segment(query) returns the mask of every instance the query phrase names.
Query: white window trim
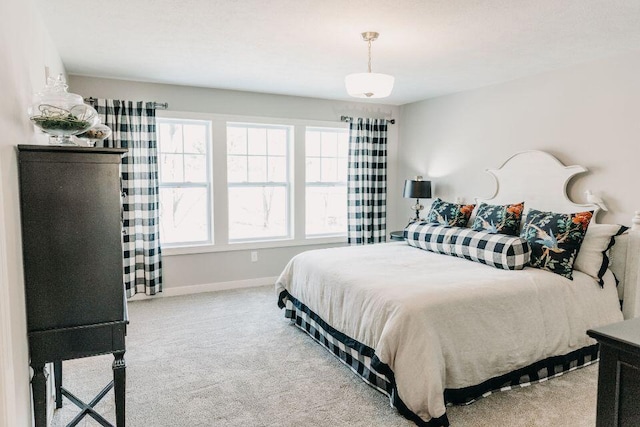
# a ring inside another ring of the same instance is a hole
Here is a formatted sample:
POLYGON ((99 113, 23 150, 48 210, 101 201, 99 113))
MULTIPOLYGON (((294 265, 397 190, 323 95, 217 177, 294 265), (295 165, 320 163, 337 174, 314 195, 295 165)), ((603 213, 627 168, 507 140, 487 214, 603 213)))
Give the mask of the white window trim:
MULTIPOLYGON (((305 178, 305 194, 307 187, 343 187, 348 188, 348 181, 314 181, 310 182, 306 181, 306 175, 305 178)), ((346 238, 348 235, 348 229, 341 233, 307 234, 305 229, 305 237, 308 239, 331 237, 342 237, 346 238)), ((338 129, 341 128, 347 128, 347 126, 307 126, 305 133, 306 136, 306 130, 320 130, 324 128, 338 129)), ((333 157, 315 156, 311 156, 318 158, 331 158, 333 157)), ((305 154, 305 165, 306 163, 306 152, 305 154)), ((306 148, 306 140, 305 142, 305 150, 306 148)), ((306 199, 306 193, 305 195, 305 201, 306 199)), ((306 224, 306 217, 305 222, 306 224)))
POLYGON ((347 235, 333 235, 329 236, 315 235, 305 236, 305 193, 306 187, 305 164, 306 160, 305 147, 306 127, 348 128, 348 122, 298 119, 286 119, 262 116, 250 116, 210 113, 160 110, 155 113, 159 118, 193 120, 209 120, 211 124, 211 148, 210 156, 211 190, 212 214, 211 223, 213 227, 212 234, 213 244, 203 244, 163 246, 162 251, 163 256, 176 256, 192 254, 239 251, 255 249, 260 249, 323 245, 328 244, 347 244, 347 235), (292 237, 265 241, 255 240, 248 242, 244 241, 228 242, 228 201, 226 134, 226 123, 249 123, 294 126, 290 150, 290 162, 293 166, 290 178, 290 188, 293 204, 289 207, 292 237), (225 141, 220 143, 215 141, 225 141))
MULTIPOLYGON (((207 183, 181 182, 171 182, 160 184, 161 162, 158 160, 159 188, 179 188, 183 187, 190 188, 205 188, 208 200, 207 207, 207 241, 200 241, 171 243, 167 243, 162 246, 163 252, 170 248, 190 246, 213 245, 215 240, 213 208, 215 204, 212 181, 213 177, 212 165, 213 137, 212 133, 213 125, 211 119, 206 117, 198 118, 193 116, 189 117, 180 117, 174 116, 166 117, 157 113, 157 117, 166 122, 175 121, 179 123, 191 122, 207 122, 208 132, 208 141, 206 157, 207 171, 207 183)), ((160 150, 157 155, 161 155, 160 150)), ((182 152, 183 157, 186 154, 182 152)))
MULTIPOLYGON (((227 177, 227 188, 239 188, 243 187, 247 188, 266 187, 280 187, 285 189, 287 206, 285 210, 286 214, 286 235, 265 237, 233 238, 229 236, 227 240, 230 244, 276 241, 293 239, 295 236, 294 226, 295 220, 295 199, 292 189, 294 186, 294 178, 291 173, 293 164, 292 159, 295 154, 295 126, 269 122, 270 123, 243 122, 227 120, 225 123, 225 128, 231 127, 240 127, 245 129, 252 128, 271 128, 278 129, 287 128, 286 154, 284 156, 276 155, 272 157, 284 157, 287 161, 287 167, 285 181, 267 181, 263 182, 255 181, 229 182, 227 177)), ((259 157, 270 158, 268 144, 267 145, 265 154, 245 154, 237 154, 237 156, 244 156, 248 159, 251 157, 259 157)), ((224 146, 227 147, 226 140, 224 146)), ((228 162, 228 152, 226 156, 228 162)))
POLYGON ((319 236, 317 237, 308 237, 305 239, 289 239, 261 241, 230 243, 226 245, 199 245, 163 248, 162 251, 163 256, 175 256, 191 254, 242 251, 257 249, 286 248, 288 247, 311 246, 330 244, 347 244, 347 236, 335 237, 336 236, 328 237, 319 236))

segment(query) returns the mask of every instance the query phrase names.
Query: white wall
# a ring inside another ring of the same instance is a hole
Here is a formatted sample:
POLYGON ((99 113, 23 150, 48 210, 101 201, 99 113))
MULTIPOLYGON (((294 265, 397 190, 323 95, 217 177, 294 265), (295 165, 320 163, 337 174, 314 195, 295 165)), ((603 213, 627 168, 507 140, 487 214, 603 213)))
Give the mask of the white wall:
MULTIPOLYGON (((401 107, 400 140, 398 162, 398 182, 419 173, 432 177, 436 196, 451 200, 459 196, 470 202, 475 197, 488 197, 495 191, 495 181, 484 169, 499 167, 508 157, 517 152, 534 149, 549 151, 565 164, 579 164, 588 168, 589 172, 574 178, 569 187, 569 195, 576 203, 586 202, 583 192, 588 188, 606 200, 610 212, 597 218, 601 222, 618 222, 628 225, 635 210, 640 210, 640 192, 638 188, 637 170, 640 160, 640 51, 480 89, 408 104, 401 107)), ((397 195, 397 217, 406 216, 411 203, 397 195)))
POLYGON ((4 299, 0 307, 0 361, 3 374, 0 378, 0 398, 7 406, 0 413, 0 425, 21 427, 31 424, 30 406, 28 352, 26 333, 20 231, 16 145, 33 143, 41 139, 35 135, 26 113, 33 92, 40 90, 45 84, 45 66, 49 67, 52 75, 65 71, 32 0, 0 2, 0 93, 0 128, 2 135, 0 139, 0 193, 2 201, 0 219, 0 244, 6 250, 0 252, 0 298, 4 299), (9 338, 2 332, 8 329, 10 333, 9 338))
MULTIPOLYGON (((122 99, 168 102, 170 110, 182 112, 212 113, 232 115, 327 121, 339 122, 340 116, 399 118, 399 107, 375 104, 336 101, 235 91, 135 82, 77 76, 70 76, 70 86, 73 91, 87 96, 122 99)), ((251 263, 249 250, 168 256, 163 256, 163 272, 165 289, 179 287, 277 276, 292 256, 302 251, 331 245, 297 246, 259 250, 259 262, 251 263)), ((388 178, 389 200, 394 200, 400 190, 396 180, 397 124, 389 126, 389 163, 388 178)), ((395 211, 390 203, 388 222, 395 225, 395 211)))

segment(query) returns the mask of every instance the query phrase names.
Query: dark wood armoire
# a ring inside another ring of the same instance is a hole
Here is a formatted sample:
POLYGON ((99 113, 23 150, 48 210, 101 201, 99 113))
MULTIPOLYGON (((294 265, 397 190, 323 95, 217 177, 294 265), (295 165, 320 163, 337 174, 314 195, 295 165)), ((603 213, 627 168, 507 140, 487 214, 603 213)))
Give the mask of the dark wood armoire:
POLYGON ((81 408, 78 419, 86 415, 93 417, 102 425, 111 425, 88 405, 78 399, 62 386, 62 361, 108 353, 114 354, 113 372, 114 380, 102 392, 102 398, 115 383, 116 426, 125 426, 125 338, 127 321, 125 292, 123 284, 122 239, 122 204, 120 165, 125 149, 30 145, 18 145, 23 258, 30 365, 34 371, 32 383, 36 427, 46 427, 46 363, 53 362, 56 391, 56 406, 61 407, 63 394, 81 408))

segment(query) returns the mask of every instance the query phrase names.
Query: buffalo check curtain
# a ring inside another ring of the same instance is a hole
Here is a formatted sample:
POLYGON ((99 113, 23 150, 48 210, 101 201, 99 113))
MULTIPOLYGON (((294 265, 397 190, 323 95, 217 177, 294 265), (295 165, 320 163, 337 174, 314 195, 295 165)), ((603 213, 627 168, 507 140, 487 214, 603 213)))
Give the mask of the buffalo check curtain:
POLYGON ((123 199, 123 241, 124 281, 128 298, 140 292, 151 296, 162 291, 162 267, 159 233, 159 199, 157 150, 155 108, 153 102, 139 102, 105 99, 96 99, 93 103, 103 123, 112 129, 112 136, 104 141, 104 147, 128 148, 128 152, 124 155, 121 168, 123 199))
POLYGON ((386 195, 387 179, 386 175, 387 165, 387 121, 383 119, 359 118, 351 120, 349 134, 348 202, 348 244, 368 244, 386 241, 386 195))

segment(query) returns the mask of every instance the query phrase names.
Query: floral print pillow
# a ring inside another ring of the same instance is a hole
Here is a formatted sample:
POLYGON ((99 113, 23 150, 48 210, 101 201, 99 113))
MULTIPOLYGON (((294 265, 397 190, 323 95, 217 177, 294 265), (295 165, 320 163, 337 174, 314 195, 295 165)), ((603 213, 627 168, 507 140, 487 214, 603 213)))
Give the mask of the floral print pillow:
POLYGON ((516 236, 519 236, 521 218, 524 207, 524 202, 507 205, 492 205, 481 203, 478 208, 475 219, 473 223, 472 229, 476 231, 483 231, 494 234, 498 233, 516 236))
POLYGON ((426 222, 459 227, 466 227, 475 205, 467 205, 451 203, 443 201, 438 197, 432 204, 431 208, 427 216, 426 222))
POLYGON ((528 212, 522 232, 520 237, 528 241, 531 247, 530 266, 550 271, 572 280, 573 265, 585 235, 593 214, 593 211, 568 214, 538 211, 533 209, 528 212))

